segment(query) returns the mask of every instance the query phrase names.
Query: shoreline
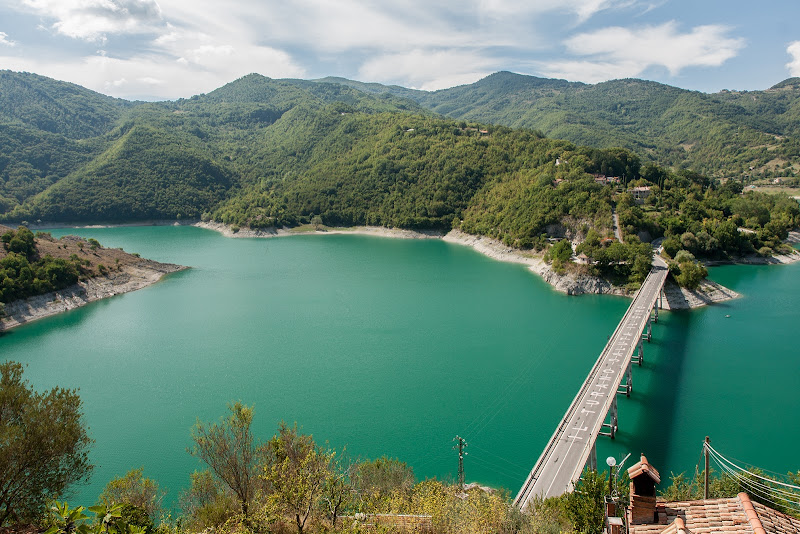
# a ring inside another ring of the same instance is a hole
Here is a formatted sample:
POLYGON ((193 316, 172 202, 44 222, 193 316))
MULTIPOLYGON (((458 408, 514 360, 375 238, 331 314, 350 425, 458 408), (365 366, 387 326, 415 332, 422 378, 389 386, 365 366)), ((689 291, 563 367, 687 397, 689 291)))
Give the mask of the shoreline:
POLYGON ((369 226, 360 226, 345 228, 327 228, 323 230, 316 230, 309 227, 299 227, 299 230, 283 228, 270 228, 265 230, 244 228, 234 232, 229 225, 223 223, 198 221, 191 224, 192 226, 215 231, 226 237, 235 238, 270 238, 307 235, 366 235, 380 237, 387 237, 399 239, 438 239, 444 237, 442 233, 437 231, 429 231, 425 232, 403 229, 369 226))
MULTIPOLYGON (((613 285, 606 280, 588 275, 557 274, 543 259, 543 254, 523 251, 506 245, 499 241, 483 236, 468 234, 458 230, 452 230, 444 235, 439 232, 419 232, 411 230, 364 226, 341 229, 337 228, 321 231, 312 229, 297 231, 286 229, 255 230, 242 229, 234 233, 229 226, 222 223, 198 222, 194 226, 219 232, 226 237, 270 238, 303 235, 338 235, 345 234, 407 239, 441 239, 446 242, 469 247, 478 252, 497 261, 526 265, 529 271, 540 277, 555 290, 568 295, 599 294, 613 295, 632 298, 633 294, 629 293, 625 288, 613 285)), ((688 290, 673 284, 665 289, 664 310, 692 309, 741 297, 738 293, 709 280, 704 280, 696 290, 688 290)), ((795 257, 792 261, 800 261, 800 253, 795 257)), ((800 231, 796 234, 800 241, 800 231)))
POLYGON ((121 271, 109 273, 108 275, 95 277, 60 290, 15 301, 5 305, 6 316, 0 319, 0 333, 24 324, 84 306, 92 302, 138 290, 156 283, 168 274, 189 269, 185 266, 143 259, 135 264, 124 266, 121 271))
MULTIPOLYGON (((525 265, 533 273, 540 277, 555 290, 568 295, 595 294, 615 295, 631 298, 634 294, 599 277, 555 272, 543 259, 543 254, 515 249, 488 237, 468 234, 458 230, 452 230, 446 234, 436 231, 419 231, 404 229, 368 226, 316 229, 307 225, 296 229, 281 228, 257 229, 243 228, 234 232, 231 226, 223 223, 192 220, 181 221, 167 220, 150 220, 127 223, 88 224, 44 223, 30 225, 31 229, 52 228, 100 228, 154 226, 192 226, 218 232, 225 237, 236 238, 270 238, 305 235, 361 235, 399 239, 440 239, 449 243, 466 246, 494 260, 525 265)), ((669 282, 665 288, 664 310, 691 309, 740 297, 738 293, 709 280, 704 280, 696 290, 687 290, 669 282)), ((176 268, 160 274, 153 280, 133 284, 130 289, 109 288, 96 290, 79 285, 49 295, 51 301, 64 303, 58 310, 49 312, 42 317, 68 310, 102 298, 140 289, 158 281, 165 274, 187 268, 170 264, 158 264, 176 268), (77 294, 90 295, 94 294, 105 295, 83 298, 77 294)), ((706 262, 708 266, 727 264, 788 264, 800 261, 800 252, 789 255, 779 255, 766 258, 756 256, 740 258, 722 262, 706 262)), ((25 319, 10 326, 5 325, 13 322, 9 309, 17 303, 6 306, 7 316, 0 324, 6 329, 36 319, 25 319)), ((786 242, 790 244, 800 244, 800 230, 790 232, 786 242)), ((46 296, 39 296, 28 299, 41 299, 46 296)))

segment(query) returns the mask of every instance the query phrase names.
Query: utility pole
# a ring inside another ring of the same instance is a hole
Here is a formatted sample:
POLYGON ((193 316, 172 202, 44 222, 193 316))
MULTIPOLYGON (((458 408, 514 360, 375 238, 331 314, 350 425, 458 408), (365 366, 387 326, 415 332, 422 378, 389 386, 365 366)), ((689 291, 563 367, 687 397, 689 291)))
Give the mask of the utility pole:
POLYGON ((704 477, 704 499, 709 499, 709 450, 710 440, 709 436, 706 435, 704 445, 705 462, 704 477))
POLYGON ((463 458, 467 454, 463 449, 468 445, 464 438, 457 436, 452 440, 458 442, 453 448, 454 450, 458 450, 459 455, 458 476, 458 480, 459 486, 463 492, 464 484, 464 475, 463 458))

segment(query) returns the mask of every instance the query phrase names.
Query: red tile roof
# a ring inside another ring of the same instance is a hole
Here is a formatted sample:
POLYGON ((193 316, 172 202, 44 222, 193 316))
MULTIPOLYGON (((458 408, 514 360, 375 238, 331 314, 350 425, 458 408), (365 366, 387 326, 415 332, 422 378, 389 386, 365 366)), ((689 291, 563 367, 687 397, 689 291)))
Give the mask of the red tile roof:
POLYGON ((658 523, 643 525, 630 525, 630 534, 800 534, 800 519, 789 516, 758 503, 753 503, 745 492, 733 498, 672 502, 657 502, 656 512, 659 519, 658 523))

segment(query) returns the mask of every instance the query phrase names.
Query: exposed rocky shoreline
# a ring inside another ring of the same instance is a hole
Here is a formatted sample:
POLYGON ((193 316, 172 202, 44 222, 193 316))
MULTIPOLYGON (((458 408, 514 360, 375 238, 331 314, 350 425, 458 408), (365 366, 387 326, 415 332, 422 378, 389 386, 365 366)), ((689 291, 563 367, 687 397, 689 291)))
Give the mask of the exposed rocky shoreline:
POLYGON ((133 263, 121 266, 119 270, 111 271, 106 275, 92 278, 61 290, 21 300, 5 305, 6 317, 0 319, 0 329, 5 330, 36 320, 80 307, 94 301, 137 290, 156 283, 166 274, 183 270, 189 267, 143 259, 133 263))
POLYGON ((435 231, 419 231, 371 226, 362 226, 346 228, 325 228, 317 230, 309 226, 294 229, 282 228, 253 229, 243 228, 234 231, 231 226, 222 223, 201 221, 193 223, 193 226, 219 232, 226 237, 237 238, 268 238, 303 235, 338 235, 342 234, 361 235, 370 235, 380 237, 388 237, 404 239, 428 239, 443 238, 443 233, 435 231))
MULTIPOLYGON (((282 229, 257 230, 241 229, 234 233, 229 226, 221 223, 199 222, 195 226, 217 231, 228 237, 277 237, 304 234, 330 235, 335 234, 355 234, 408 239, 421 239, 440 238, 447 242, 468 246, 494 260, 523 264, 555 289, 569 295, 594 294, 607 294, 632 297, 633 293, 622 287, 616 286, 604 279, 592 276, 567 272, 561 273, 556 272, 543 260, 543 255, 510 247, 499 241, 487 237, 468 234, 458 230, 452 230, 445 235, 435 232, 417 232, 410 230, 379 227, 358 227, 343 229, 329 229, 316 231, 312 229, 301 231, 282 229)), ((704 280, 696 290, 684 289, 670 282, 665 288, 664 308, 672 310, 694 308, 739 297, 739 294, 712 281, 704 280)), ((773 263, 786 263, 800 259, 800 254, 773 261, 773 263)), ((754 258, 750 263, 757 263, 757 259, 763 259, 763 263, 768 263, 769 258, 754 258)), ((796 234, 800 240, 800 232, 796 234)))

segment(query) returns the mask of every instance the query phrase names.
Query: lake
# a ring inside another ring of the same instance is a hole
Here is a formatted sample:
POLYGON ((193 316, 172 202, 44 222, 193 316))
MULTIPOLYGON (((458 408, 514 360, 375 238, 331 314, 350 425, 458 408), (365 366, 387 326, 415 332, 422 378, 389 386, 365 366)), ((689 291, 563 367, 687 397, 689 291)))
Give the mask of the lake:
MULTIPOLYGON (((26 363, 25 377, 38 389, 60 386, 80 389, 86 420, 95 443, 90 456, 96 467, 91 482, 71 497, 71 503, 89 505, 110 479, 138 466, 168 490, 167 503, 173 503, 200 462, 186 452, 195 420, 216 421, 233 400, 255 406, 254 433, 266 441, 282 419, 355 458, 397 457, 413 466, 417 477, 456 478, 458 459, 452 440, 457 434, 467 439, 466 480, 518 490, 630 301, 613 295, 569 297, 556 292, 523 266, 492 261, 468 248, 435 240, 405 240, 353 235, 303 235, 272 239, 229 239, 209 230, 185 226, 55 229, 53 235, 78 234, 152 259, 192 266, 152 286, 14 329, 0 337, 3 358, 26 363)), ((661 313, 641 368, 634 367, 634 395, 619 400, 620 430, 615 440, 599 438, 598 457, 646 454, 667 480, 670 472, 694 472, 705 434, 722 453, 777 472, 800 469, 795 452, 800 436, 799 361, 796 343, 800 296, 800 263, 786 266, 725 266, 711 269, 711 278, 743 294, 743 298, 700 310, 661 313)))

